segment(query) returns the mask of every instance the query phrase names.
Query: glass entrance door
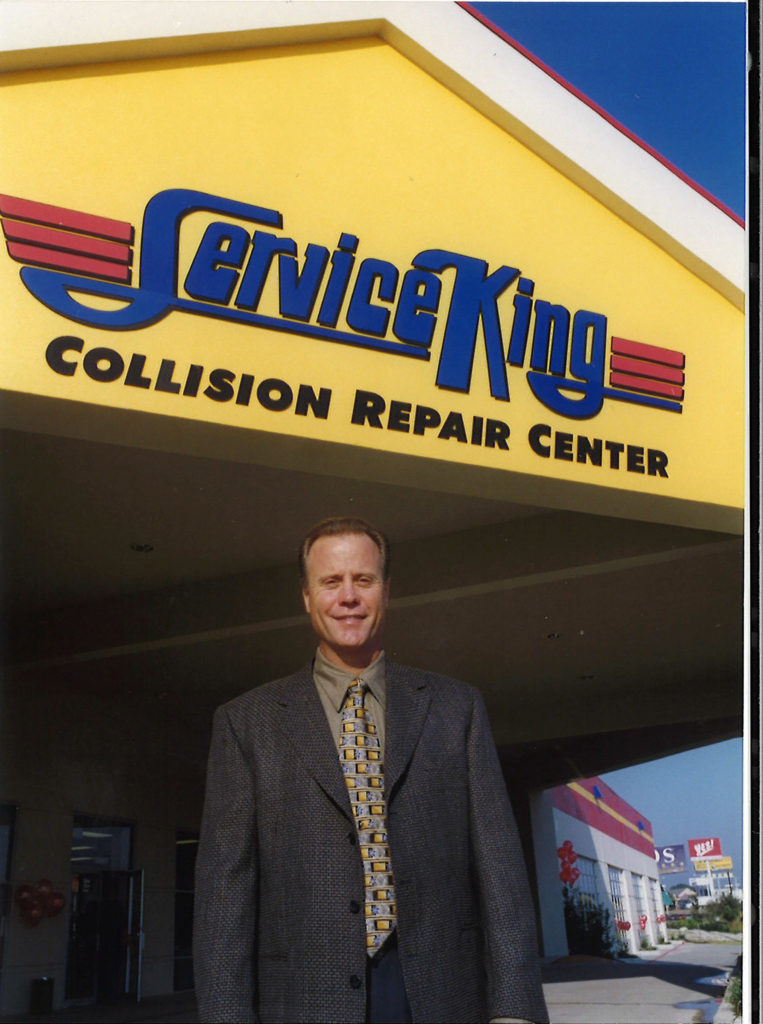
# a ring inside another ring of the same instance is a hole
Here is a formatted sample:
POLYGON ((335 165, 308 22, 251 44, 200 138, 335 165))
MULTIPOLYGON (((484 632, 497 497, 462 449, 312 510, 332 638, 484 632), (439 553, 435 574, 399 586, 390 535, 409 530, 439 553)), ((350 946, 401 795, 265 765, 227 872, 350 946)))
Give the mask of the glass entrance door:
POLYGON ((140 999, 143 940, 142 920, 143 914, 143 871, 108 871, 80 874, 75 880, 72 893, 65 999, 72 1003, 114 1002, 124 998, 140 999))
POLYGON ((144 944, 143 917, 144 873, 142 869, 128 872, 128 894, 127 946, 125 970, 125 995, 140 1001, 141 997, 143 946, 144 944))
POLYGON ((65 999, 68 1004, 108 1003, 127 998, 140 1000, 143 941, 143 872, 131 868, 132 825, 77 815, 74 821, 71 862, 72 874, 65 999))

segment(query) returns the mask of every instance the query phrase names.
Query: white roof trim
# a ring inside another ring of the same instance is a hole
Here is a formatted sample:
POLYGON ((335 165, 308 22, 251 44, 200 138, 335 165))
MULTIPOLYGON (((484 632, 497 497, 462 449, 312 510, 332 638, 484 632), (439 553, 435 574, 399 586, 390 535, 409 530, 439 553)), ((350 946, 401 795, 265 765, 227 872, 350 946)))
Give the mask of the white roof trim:
POLYGON ((316 0, 288 2, 268 0, 4 0, 0 5, 0 69, 11 70, 111 59, 376 34, 383 38, 587 189, 738 305, 743 306, 747 280, 745 229, 631 138, 454 2, 412 0, 316 0))

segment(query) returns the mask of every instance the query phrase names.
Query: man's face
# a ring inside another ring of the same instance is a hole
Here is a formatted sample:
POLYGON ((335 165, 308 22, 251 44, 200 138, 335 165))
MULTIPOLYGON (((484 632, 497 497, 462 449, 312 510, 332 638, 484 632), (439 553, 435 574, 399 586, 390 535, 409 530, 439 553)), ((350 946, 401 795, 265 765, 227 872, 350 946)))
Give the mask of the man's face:
POLYGON ((306 560, 307 577, 303 591, 303 599, 324 656, 335 664, 352 669, 366 668, 381 649, 381 636, 387 607, 389 586, 383 579, 380 550, 366 534, 349 533, 321 537, 313 543, 306 560))

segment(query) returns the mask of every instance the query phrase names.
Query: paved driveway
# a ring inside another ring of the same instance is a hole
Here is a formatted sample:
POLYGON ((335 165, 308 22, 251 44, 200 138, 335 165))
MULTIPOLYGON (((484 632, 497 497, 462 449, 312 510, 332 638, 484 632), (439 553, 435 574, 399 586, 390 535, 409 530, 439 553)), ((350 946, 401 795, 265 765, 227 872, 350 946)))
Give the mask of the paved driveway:
POLYGON ((674 947, 650 961, 635 959, 624 962, 570 957, 543 965, 544 990, 552 1024, 693 1024, 712 1021, 724 993, 724 986, 712 983, 712 979, 732 970, 741 951, 741 944, 735 943, 685 944, 674 947))

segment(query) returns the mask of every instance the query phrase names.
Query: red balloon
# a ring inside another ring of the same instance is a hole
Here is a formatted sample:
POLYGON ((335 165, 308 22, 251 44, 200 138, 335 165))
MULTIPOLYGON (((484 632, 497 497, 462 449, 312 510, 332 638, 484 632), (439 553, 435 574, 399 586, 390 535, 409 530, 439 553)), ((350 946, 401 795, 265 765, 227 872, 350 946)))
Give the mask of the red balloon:
POLYGON ((578 859, 578 854, 574 850, 570 850, 567 856, 567 859, 570 864, 572 864, 578 859))
POLYGON ((27 923, 32 926, 38 925, 43 916, 43 909, 39 904, 35 903, 28 908, 24 910, 24 917, 27 923))
POLYGON ((574 884, 580 876, 580 870, 575 867, 570 870, 571 879, 574 884))
POLYGON ((43 878, 43 879, 38 880, 35 886, 36 890, 42 895, 48 895, 52 890, 53 883, 48 879, 43 878))
POLYGON ((64 909, 65 901, 62 893, 58 892, 52 892, 47 900, 45 909, 48 917, 54 917, 64 909))
POLYGON ((29 905, 31 905, 35 897, 35 893, 32 887, 26 883, 18 886, 15 892, 15 899, 16 903, 23 907, 29 905))

